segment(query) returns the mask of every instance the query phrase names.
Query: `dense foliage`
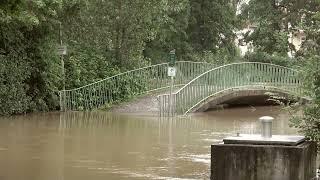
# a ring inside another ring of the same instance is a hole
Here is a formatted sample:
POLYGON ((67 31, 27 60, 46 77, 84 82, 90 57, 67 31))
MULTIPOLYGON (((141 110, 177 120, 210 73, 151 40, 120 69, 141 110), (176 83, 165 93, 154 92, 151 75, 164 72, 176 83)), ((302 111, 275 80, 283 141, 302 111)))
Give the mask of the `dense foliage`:
MULTIPOLYGON (((1 0, 0 5, 0 104, 0 114, 16 114, 34 111, 52 110, 58 108, 58 98, 57 92, 62 89, 64 76, 62 72, 60 57, 57 53, 57 49, 60 44, 67 45, 68 54, 63 57, 65 64, 65 84, 67 89, 78 87, 120 72, 154 63, 166 61, 168 52, 175 48, 179 60, 214 61, 221 63, 231 60, 237 54, 233 42, 235 37, 234 32, 237 24, 235 11, 238 0, 232 0, 136 0, 125 1, 119 0, 31 0, 27 1, 21 0, 1 0)), ((131 93, 126 91, 127 95, 122 96, 127 97, 131 93)))
POLYGON ((312 140, 317 141, 320 148, 320 56, 316 55, 309 58, 305 68, 307 72, 305 78, 306 76, 306 88, 309 96, 312 97, 312 103, 308 104, 307 105, 304 109, 304 114, 302 118, 295 118, 294 117, 293 122, 296 127, 300 128, 303 133, 312 140))
POLYGON ((62 2, 56 1, 39 1, 5 0, 0 2, 0 80, 0 114, 6 114, 21 113, 33 110, 47 110, 55 107, 56 97, 55 91, 59 88, 57 84, 59 80, 58 66, 58 58, 54 56, 55 48, 52 42, 52 32, 57 19, 57 13, 62 6, 62 2))
POLYGON ((312 102, 304 108, 304 114, 302 118, 293 120, 295 126, 298 127, 311 139, 318 142, 319 147, 320 149, 320 45, 319 47, 320 41, 319 31, 320 27, 320 1, 311 1, 304 6, 303 12, 305 12, 305 18, 302 26, 305 30, 307 35, 307 39, 302 48, 299 54, 304 61, 303 64, 305 75, 305 85, 306 93, 312 98, 312 102))

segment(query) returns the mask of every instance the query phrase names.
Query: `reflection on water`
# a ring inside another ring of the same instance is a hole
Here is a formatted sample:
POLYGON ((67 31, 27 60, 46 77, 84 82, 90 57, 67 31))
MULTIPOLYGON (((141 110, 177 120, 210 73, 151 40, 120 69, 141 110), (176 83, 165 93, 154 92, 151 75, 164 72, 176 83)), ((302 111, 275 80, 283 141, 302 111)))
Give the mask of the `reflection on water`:
POLYGON ((63 179, 70 180, 87 180, 91 178, 96 180, 117 179, 208 179, 210 163, 210 145, 221 142, 224 137, 232 135, 238 132, 243 133, 259 133, 259 123, 257 119, 261 116, 268 115, 276 117, 273 127, 274 134, 296 134, 296 130, 288 127, 288 115, 276 107, 260 107, 256 108, 240 108, 196 114, 182 118, 160 118, 144 116, 135 116, 128 114, 115 114, 103 112, 95 112, 89 113, 79 112, 34 114, 0 119, 0 180, 51 180, 63 179))

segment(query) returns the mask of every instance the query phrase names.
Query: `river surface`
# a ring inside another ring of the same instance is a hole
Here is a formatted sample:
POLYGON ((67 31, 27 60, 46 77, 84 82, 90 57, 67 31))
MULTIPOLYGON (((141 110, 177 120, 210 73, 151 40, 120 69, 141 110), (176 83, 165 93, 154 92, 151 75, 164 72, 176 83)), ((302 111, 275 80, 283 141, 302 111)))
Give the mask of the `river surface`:
POLYGON ((82 180, 163 179, 209 179, 210 157, 210 145, 221 142, 224 137, 235 135, 237 132, 244 133, 260 133, 260 125, 257 119, 261 116, 268 115, 276 118, 273 124, 273 134, 296 134, 298 130, 289 128, 288 115, 278 107, 274 106, 267 107, 246 107, 199 113, 183 118, 160 118, 147 115, 120 114, 104 112, 91 112, 49 113, 31 114, 23 116, 5 117, 0 118, 0 180, 82 180))

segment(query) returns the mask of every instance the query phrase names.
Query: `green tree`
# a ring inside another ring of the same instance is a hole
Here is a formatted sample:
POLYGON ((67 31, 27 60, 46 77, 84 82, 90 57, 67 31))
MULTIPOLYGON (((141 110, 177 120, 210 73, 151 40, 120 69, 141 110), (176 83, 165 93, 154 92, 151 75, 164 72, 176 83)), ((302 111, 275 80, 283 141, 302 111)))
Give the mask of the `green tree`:
POLYGON ((236 10, 232 3, 228 0, 190 0, 191 14, 190 12, 189 24, 187 32, 188 33, 189 41, 194 50, 198 52, 205 51, 209 51, 216 52, 218 48, 224 47, 228 47, 233 46, 235 37, 234 32, 236 25, 236 10))
POLYGON ((12 1, 6 0, 0 2, 0 64, 0 88, 1 93, 0 102, 1 103, 0 114, 7 114, 22 113, 32 111, 54 109, 57 105, 57 95, 56 91, 60 88, 59 77, 60 71, 59 60, 56 54, 55 30, 58 20, 58 14, 65 2, 58 0, 38 0, 26 1, 18 0, 12 1))
POLYGON ((300 128, 303 133, 312 140, 317 141, 320 148, 320 52, 320 45, 319 47, 320 40, 319 36, 320 20, 320 1, 309 1, 302 7, 300 11, 304 13, 304 18, 301 24, 306 33, 306 40, 303 45, 301 51, 300 49, 299 56, 303 59, 302 64, 303 68, 304 66, 305 78, 304 83, 307 95, 312 98, 311 103, 307 105, 304 109, 304 113, 302 118, 294 118, 293 122, 296 127, 300 128))
POLYGON ((70 12, 80 9, 79 16, 70 15, 70 13, 62 15, 63 27, 64 34, 63 39, 68 44, 69 54, 66 60, 67 88, 78 87, 90 83, 129 69, 144 66, 148 63, 143 54, 147 43, 156 38, 162 26, 166 19, 167 0, 161 1, 154 0, 150 1, 136 0, 132 1, 112 0, 108 1, 100 0, 95 0, 68 7, 64 12, 70 12))
POLYGON ((238 1, 234 0, 234 1, 227 0, 221 1, 216 0, 212 1, 207 0, 203 1, 195 0, 185 0, 183 1, 173 1, 169 4, 168 19, 163 25, 156 39, 147 44, 148 45, 145 52, 146 56, 155 59, 152 57, 166 57, 166 54, 172 49, 176 49, 179 60, 204 61, 216 62, 216 58, 213 59, 214 56, 218 56, 223 59, 228 59, 238 54, 234 44, 235 35, 234 32, 237 27, 238 23, 236 16, 236 5, 238 1), (154 56, 153 52, 157 52, 154 56))
POLYGON ((306 88, 306 92, 308 96, 312 98, 311 102, 304 107, 304 112, 302 117, 296 117, 291 120, 294 126, 300 129, 300 131, 304 133, 309 139, 314 141, 317 142, 319 147, 320 147, 320 56, 318 55, 314 55, 309 57, 305 63, 304 72, 306 72, 305 77, 304 83, 306 88))
POLYGON ((308 3, 303 0, 294 1, 296 0, 274 0, 270 1, 256 0, 251 0, 250 2, 242 7, 242 12, 240 16, 244 25, 250 25, 256 28, 252 33, 245 34, 245 42, 252 42, 257 51, 265 52, 269 54, 276 53, 283 56, 286 56, 288 51, 296 52, 294 45, 288 42, 288 38, 289 34, 294 32, 301 28, 301 22, 304 15, 301 10, 308 3))
POLYGON ((146 41, 146 47, 144 51, 144 55, 147 59, 153 63, 157 63, 166 62, 168 54, 170 50, 175 49, 179 59, 177 60, 186 60, 190 59, 190 54, 192 53, 192 49, 188 41, 188 36, 186 31, 188 27, 189 22, 190 10, 190 5, 189 0, 173 0, 168 2, 167 6, 163 12, 164 19, 162 22, 155 39, 146 41))

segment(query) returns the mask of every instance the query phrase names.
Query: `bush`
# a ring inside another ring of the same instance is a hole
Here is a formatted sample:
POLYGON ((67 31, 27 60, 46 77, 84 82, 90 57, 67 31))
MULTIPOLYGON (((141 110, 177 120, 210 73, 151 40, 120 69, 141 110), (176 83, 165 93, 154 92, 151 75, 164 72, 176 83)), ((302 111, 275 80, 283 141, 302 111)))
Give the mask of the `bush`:
POLYGON ((312 102, 304 107, 304 113, 302 117, 298 117, 294 118, 291 120, 294 126, 300 129, 302 133, 303 133, 311 140, 318 142, 318 150, 320 150, 320 94, 320 56, 314 55, 316 56, 309 57, 306 61, 304 68, 305 75, 304 82, 305 88, 308 96, 312 98, 312 102))
POLYGON ((29 67, 25 60, 21 58, 17 58, 17 54, 12 53, 5 56, 0 54, 0 105, 1 103, 0 110, 0 115, 6 115, 26 112, 29 107, 29 102, 30 104, 31 99, 26 93, 29 87, 24 83, 30 75, 28 71, 29 67))
POLYGON ((243 57, 244 61, 252 62, 256 62, 269 63, 275 64, 288 67, 293 66, 297 64, 297 60, 294 58, 284 57, 279 55, 275 53, 272 55, 269 54, 264 52, 251 52, 253 53, 248 53, 243 57))

